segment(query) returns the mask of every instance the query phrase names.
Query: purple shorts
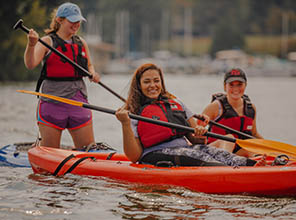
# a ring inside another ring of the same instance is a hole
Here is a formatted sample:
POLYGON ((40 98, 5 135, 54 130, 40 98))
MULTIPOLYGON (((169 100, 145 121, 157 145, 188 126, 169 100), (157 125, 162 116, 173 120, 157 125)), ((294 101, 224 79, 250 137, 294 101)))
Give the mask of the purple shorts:
MULTIPOLYGON (((69 129, 77 129, 85 126, 92 122, 92 114, 91 110, 81 107, 59 102, 60 103, 45 102, 47 101, 40 100, 37 110, 37 122, 42 124, 62 130, 66 128, 69 129)), ((79 90, 71 99, 87 103, 87 100, 83 96, 79 90)))

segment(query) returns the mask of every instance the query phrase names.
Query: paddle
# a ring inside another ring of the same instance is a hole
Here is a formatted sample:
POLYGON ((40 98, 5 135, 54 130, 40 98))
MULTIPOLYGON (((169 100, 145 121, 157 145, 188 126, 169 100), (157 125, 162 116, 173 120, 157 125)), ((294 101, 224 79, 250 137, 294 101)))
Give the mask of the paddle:
MULTIPOLYGON (((88 77, 92 78, 92 75, 85 69, 70 59, 59 51, 54 48, 39 38, 38 41, 44 45, 46 47, 56 53, 56 54, 64 59, 72 65, 85 73, 88 77)), ((248 138, 255 138, 253 137, 225 126, 217 123, 213 121, 210 121, 210 123, 229 131, 233 132, 234 133, 239 134, 248 138)), ((14 25, 13 29, 17 30, 19 28, 23 30, 24 32, 29 33, 29 29, 23 25, 23 21, 22 19, 18 19, 20 20, 14 25)), ((110 88, 105 85, 101 82, 98 82, 98 84, 99 84, 124 102, 126 102, 126 100, 125 99, 110 88)), ((195 115, 193 116, 201 120, 203 119, 197 117, 197 115, 195 115)))
MULTIPOLYGON (((247 134, 231 128, 224 125, 218 123, 212 120, 210 120, 209 123, 216 126, 226 130, 227 131, 231 132, 238 135, 242 136, 249 139, 253 139, 256 138, 252 136, 247 134)), ((204 121, 204 118, 199 115, 196 115, 195 113, 194 117, 200 120, 204 121)))
MULTIPOLYGON (((43 41, 39 38, 38 41, 44 45, 46 47, 56 53, 56 54, 64 59, 72 65, 85 73, 88 77, 92 78, 92 75, 85 69, 76 63, 60 52, 54 48, 43 41)), ((247 138, 255 138, 251 136, 233 129, 229 127, 223 125, 213 121, 208 122, 210 123, 224 129, 234 133, 237 134, 238 134, 247 138)), ((18 19, 20 20, 14 25, 13 29, 17 30, 19 28, 23 30, 24 32, 29 33, 29 29, 23 25, 23 21, 22 19, 18 19)), ((124 102, 126 102, 126 100, 121 96, 101 82, 98 82, 99 86, 100 85, 107 90, 120 99, 124 102)), ((201 120, 203 119, 197 117, 197 115, 195 115, 193 116, 201 120)))
MULTIPOLYGON (((287 154, 291 159, 296 160, 296 147, 292 145, 287 144, 275 141, 260 139, 247 139, 245 140, 237 139, 209 132, 207 132, 203 135, 210 137, 227 141, 235 143, 245 149, 255 153, 267 154, 273 156, 278 156, 278 154, 287 154)), ((21 90, 17 90, 17 92, 35 95, 44 97, 72 105, 99 111, 106 113, 115 115, 116 111, 114 110, 98 106, 96 106, 81 102, 64 98, 51 95, 31 91, 21 90)), ((194 128, 173 123, 156 120, 149 118, 129 113, 130 118, 155 124, 167 127, 178 129, 182 129, 182 130, 194 133, 194 128)))
MULTIPOLYGON (((76 68, 83 72, 90 78, 92 78, 92 76, 89 72, 89 71, 85 69, 75 62, 70 59, 62 53, 42 40, 43 39, 38 38, 38 41, 46 47, 55 53, 66 61, 72 65, 76 68)), ((29 29, 23 25, 23 20, 21 19, 17 21, 17 22, 13 27, 14 30, 16 30, 19 28, 23 30, 24 32, 29 33, 29 29)), ((107 90, 120 99, 124 102, 126 101, 125 99, 101 82, 98 82, 99 86, 100 85, 107 90)))

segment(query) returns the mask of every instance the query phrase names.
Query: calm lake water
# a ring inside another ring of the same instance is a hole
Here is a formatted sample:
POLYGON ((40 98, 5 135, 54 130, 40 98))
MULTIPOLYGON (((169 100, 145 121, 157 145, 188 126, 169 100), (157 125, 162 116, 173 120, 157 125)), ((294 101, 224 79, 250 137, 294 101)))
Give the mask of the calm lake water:
MULTIPOLYGON (((30 168, 16 168, 0 167, 0 219, 112 219, 253 219, 296 219, 296 198, 272 198, 248 196, 233 196, 209 195, 175 187, 145 186, 125 183, 103 178, 94 178, 69 175, 58 178, 47 176, 35 175, 30 168)), ((271 78, 257 77, 250 77, 248 81, 247 93, 257 108, 257 122, 258 130, 265 138, 291 144, 296 145, 295 127, 296 121, 296 78, 276 77, 271 78)), ((1 127, 0 146, 20 142, 33 142, 37 135, 37 128, 35 118, 35 113, 37 101, 36 97, 30 95, 17 93, 16 89, 35 90, 35 83, 0 84, 0 121, 1 127)), ((193 112, 200 113, 206 105, 210 102, 211 94, 223 91, 222 76, 165 75, 167 89, 183 101, 193 112)), ((96 141, 105 142, 122 153, 122 143, 121 127, 115 116, 99 112, 93 112, 96 141)), ((89 100, 91 104, 115 109, 122 105, 121 101, 100 86, 92 83, 88 83, 89 100)), ((126 97, 131 76, 102 76, 102 82, 124 97, 126 97)), ((66 144, 72 144, 70 136, 65 130, 62 142, 66 144)))

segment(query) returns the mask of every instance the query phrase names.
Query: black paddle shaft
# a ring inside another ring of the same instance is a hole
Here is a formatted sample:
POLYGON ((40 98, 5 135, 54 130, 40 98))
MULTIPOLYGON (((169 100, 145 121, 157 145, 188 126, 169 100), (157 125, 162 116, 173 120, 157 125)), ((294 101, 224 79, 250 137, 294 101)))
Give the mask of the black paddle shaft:
MULTIPOLYGON (((88 70, 85 69, 76 63, 74 62, 62 53, 42 40, 43 39, 38 38, 38 41, 46 47, 51 50, 66 61, 72 65, 76 68, 83 72, 90 78, 94 77, 90 74, 88 70)), ((29 29, 23 25, 23 20, 21 19, 19 19, 15 25, 13 27, 14 30, 16 30, 19 28, 23 30, 24 32, 29 33, 29 29)), ((100 82, 97 83, 99 84, 124 102, 126 101, 126 100, 111 89, 102 83, 100 82)))
MULTIPOLYGON (((182 129, 182 130, 194 133, 195 132, 194 128, 177 124, 163 121, 153 119, 129 113, 129 117, 133 119, 159 125, 171 128, 178 129, 182 129)), ((82 107, 86 108, 103 112, 115 115, 116 111, 114 110, 98 106, 96 106, 88 104, 83 104, 82 107)), ((236 141, 236 139, 229 137, 213 133, 209 132, 207 132, 203 135, 210 137, 227 141, 235 143, 236 141)))
MULTIPOLYGON (((238 135, 245 137, 246 138, 253 139, 256 138, 252 136, 242 132, 236 130, 226 126, 222 124, 216 122, 212 120, 210 120, 209 123, 216 126, 221 128, 227 131, 229 131, 238 135)), ((196 115, 195 113, 194 117, 200 120, 204 121, 204 118, 199 115, 196 115)))

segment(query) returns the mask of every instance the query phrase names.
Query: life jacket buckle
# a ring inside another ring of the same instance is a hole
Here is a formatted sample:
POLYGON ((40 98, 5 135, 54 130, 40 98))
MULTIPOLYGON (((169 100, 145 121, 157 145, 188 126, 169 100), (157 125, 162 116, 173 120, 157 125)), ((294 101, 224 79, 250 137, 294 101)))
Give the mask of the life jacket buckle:
POLYGON ((286 165, 289 161, 289 157, 287 155, 283 154, 282 155, 278 155, 274 160, 272 164, 272 166, 276 166, 281 165, 279 166, 286 165))

